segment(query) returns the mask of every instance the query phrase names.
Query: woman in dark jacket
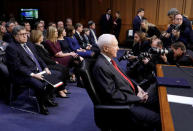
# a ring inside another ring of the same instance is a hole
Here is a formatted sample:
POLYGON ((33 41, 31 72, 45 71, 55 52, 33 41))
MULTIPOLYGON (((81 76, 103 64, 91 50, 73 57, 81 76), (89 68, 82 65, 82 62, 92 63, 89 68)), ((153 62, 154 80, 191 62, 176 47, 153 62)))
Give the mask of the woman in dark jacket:
POLYGON ((63 81, 64 85, 59 88, 58 87, 58 92, 59 96, 65 98, 67 97, 66 92, 67 94, 67 90, 65 89, 66 81, 67 80, 69 76, 69 72, 68 68, 60 64, 52 59, 49 53, 44 47, 41 43, 43 40, 43 35, 41 31, 37 30, 33 30, 31 33, 30 39, 32 43, 34 43, 38 54, 43 60, 45 62, 49 69, 56 70, 62 73, 61 78, 59 78, 63 81))

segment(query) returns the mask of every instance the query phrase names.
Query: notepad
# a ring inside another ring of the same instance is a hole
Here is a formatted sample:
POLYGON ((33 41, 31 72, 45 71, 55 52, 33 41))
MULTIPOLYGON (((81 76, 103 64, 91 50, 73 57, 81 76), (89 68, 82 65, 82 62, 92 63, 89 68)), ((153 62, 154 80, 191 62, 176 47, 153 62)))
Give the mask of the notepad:
POLYGON ((55 88, 59 87, 59 86, 63 85, 63 82, 51 74, 49 75, 48 73, 47 75, 45 71, 41 71, 43 72, 37 73, 43 75, 43 80, 47 82, 49 84, 55 88))
POLYGON ((185 87, 186 88, 191 87, 187 80, 183 78, 177 78, 163 77, 156 77, 157 81, 157 84, 160 86, 166 86, 173 87, 184 88, 185 87))

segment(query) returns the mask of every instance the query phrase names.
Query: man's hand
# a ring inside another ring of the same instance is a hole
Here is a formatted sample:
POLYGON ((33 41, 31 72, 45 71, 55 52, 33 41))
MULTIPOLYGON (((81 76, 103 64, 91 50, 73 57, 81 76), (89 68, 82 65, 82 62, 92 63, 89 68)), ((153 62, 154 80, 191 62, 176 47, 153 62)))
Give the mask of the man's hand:
POLYGON ((165 54, 164 54, 162 55, 161 56, 162 60, 166 63, 167 62, 167 58, 165 54))
POLYGON ((50 75, 51 73, 49 69, 47 68, 43 69, 47 72, 46 73, 50 75))
POLYGON ((179 38, 180 34, 180 31, 174 30, 172 30, 172 35, 173 33, 174 37, 179 38))
POLYGON ((146 102, 148 98, 148 93, 144 92, 143 89, 142 90, 140 86, 136 86, 138 87, 138 92, 137 96, 143 101, 141 102, 146 102))
POLYGON ((150 60, 151 59, 145 58, 142 60, 144 64, 147 64, 150 60))
POLYGON ((43 76, 40 74, 36 74, 32 73, 31 75, 34 79, 35 78, 39 80, 43 80, 43 76))

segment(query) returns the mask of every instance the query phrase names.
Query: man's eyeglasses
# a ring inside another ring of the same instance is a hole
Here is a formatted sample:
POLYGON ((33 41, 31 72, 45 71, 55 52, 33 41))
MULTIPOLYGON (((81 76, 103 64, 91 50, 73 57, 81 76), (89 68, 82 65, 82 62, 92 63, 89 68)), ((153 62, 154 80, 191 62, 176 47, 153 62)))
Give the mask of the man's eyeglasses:
POLYGON ((27 33, 20 33, 22 34, 18 34, 16 35, 23 36, 27 36, 29 34, 27 33))

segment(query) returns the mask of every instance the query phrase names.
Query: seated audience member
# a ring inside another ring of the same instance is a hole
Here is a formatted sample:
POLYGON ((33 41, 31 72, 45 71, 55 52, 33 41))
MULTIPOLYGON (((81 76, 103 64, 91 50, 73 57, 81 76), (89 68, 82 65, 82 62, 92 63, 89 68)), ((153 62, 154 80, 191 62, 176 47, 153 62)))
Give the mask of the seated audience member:
POLYGON ((82 49, 79 44, 75 36, 74 37, 75 31, 75 30, 73 26, 69 26, 66 30, 67 31, 67 35, 66 39, 69 44, 71 50, 75 52, 79 55, 83 57, 93 57, 95 53, 93 51, 82 49))
POLYGON ((3 38, 3 37, 7 31, 6 30, 5 26, 0 25, 0 40, 4 39, 3 38))
POLYGON ((54 22, 49 22, 48 25, 48 27, 52 26, 56 28, 56 23, 54 22))
POLYGON ((84 28, 82 34, 84 35, 82 35, 85 46, 84 44, 84 48, 89 49, 87 50, 91 49, 92 45, 90 43, 89 37, 90 33, 90 30, 88 28, 84 28))
POLYGON ((58 21, 57 24, 57 29, 62 28, 64 28, 64 24, 63 21, 58 21))
POLYGON ((155 25, 152 24, 147 21, 147 19, 142 19, 141 24, 141 31, 145 32, 147 37, 150 38, 153 36, 157 36, 157 38, 159 38, 161 33, 160 32, 155 25))
POLYGON ((6 23, 6 21, 1 21, 1 23, 0 24, 5 27, 6 23))
POLYGON ((3 98, 4 98, 5 102, 8 103, 9 103, 9 91, 10 83, 9 72, 6 65, 5 52, 6 49, 8 45, 9 44, 1 40, 0 41, 0 77, 1 75, 0 80, 1 85, 0 88, 0 97, 3 98))
POLYGON ((167 56, 167 62, 170 64, 174 65, 189 66, 193 66, 193 52, 190 50, 186 50, 186 49, 185 45, 181 42, 177 42, 171 45, 171 50, 172 48, 173 53, 172 53, 167 56))
POLYGON ((97 43, 101 51, 101 54, 99 55, 93 68, 93 75, 97 85, 96 91, 97 91, 101 100, 102 104, 113 105, 130 105, 130 107, 129 111, 133 114, 131 119, 132 119, 135 123, 137 119, 145 125, 151 128, 157 128, 157 130, 161 130, 161 127, 160 118, 159 114, 154 111, 146 106, 148 105, 151 107, 150 105, 158 105, 158 101, 153 101, 155 102, 154 104, 152 100, 156 100, 151 98, 153 98, 157 95, 156 88, 157 87, 150 87, 148 91, 144 92, 138 85, 130 80, 121 70, 113 59, 113 58, 117 57, 117 52, 119 48, 118 43, 115 36, 113 35, 108 34, 104 34, 99 37, 98 42, 99 43, 97 43))
POLYGON ((135 56, 137 56, 142 52, 147 52, 149 49, 150 48, 149 41, 147 41, 147 39, 145 35, 145 33, 141 32, 135 32, 134 37, 134 44, 132 50, 135 56))
POLYGON ((24 28, 25 26, 26 31, 28 34, 27 33, 28 40, 30 38, 31 28, 31 26, 29 22, 25 21, 23 24, 24 28))
POLYGON ((96 27, 95 23, 91 20, 92 21, 88 21, 88 26, 90 31, 89 40, 90 38, 90 43, 92 46, 97 44, 97 39, 95 27, 96 29, 96 27))
POLYGON ((119 42, 119 37, 122 23, 122 21, 120 17, 120 12, 118 11, 115 12, 115 17, 113 23, 113 33, 116 37, 119 42))
POLYGON ((11 80, 17 85, 24 85, 22 84, 28 85, 32 88, 33 88, 37 97, 38 101, 40 105, 40 113, 47 115, 49 110, 45 107, 48 106, 57 106, 57 103, 56 103, 49 99, 49 95, 52 95, 53 91, 54 88, 53 88, 45 82, 41 80, 43 80, 43 75, 39 74, 38 73, 44 70, 47 74, 51 74, 57 77, 58 76, 58 72, 52 71, 51 72, 43 61, 37 54, 36 50, 33 44, 27 42, 27 33, 24 27, 22 26, 15 26, 12 33, 14 38, 14 39, 13 43, 9 44, 9 45, 6 50, 6 54, 7 64, 9 71, 11 80))
POLYGON ((80 47, 84 49, 85 46, 83 45, 85 45, 84 40, 81 34, 82 34, 83 29, 83 25, 81 23, 77 23, 75 26, 75 30, 76 30, 74 35, 78 42, 80 46, 80 47))
POLYGON ((60 46, 59 41, 57 41, 58 36, 58 32, 56 28, 51 26, 48 29, 47 35, 47 39, 45 43, 45 46, 51 54, 51 55, 55 61, 56 61, 60 64, 61 64, 65 66, 69 66, 71 63, 73 59, 73 58, 77 58, 78 56, 77 54, 73 52, 67 53, 63 53, 60 46))
POLYGON ((31 34, 30 41, 35 44, 35 49, 36 47, 37 52, 40 57, 46 64, 49 69, 54 70, 61 72, 61 78, 59 78, 63 81, 64 85, 58 88, 57 88, 59 96, 63 98, 67 97, 65 93, 67 93, 67 90, 64 88, 66 84, 66 81, 68 77, 69 72, 67 68, 64 66, 59 64, 51 58, 50 54, 49 53, 44 47, 41 43, 43 40, 43 35, 41 31, 37 30, 32 30, 31 34))
POLYGON ((69 53, 73 51, 71 50, 67 41, 65 38, 66 36, 66 30, 63 28, 59 28, 58 31, 58 40, 60 44, 62 52, 65 53, 69 53))
POLYGON ((43 33, 44 39, 45 42, 46 38, 47 33, 44 28, 44 24, 41 22, 36 22, 35 25, 35 29, 37 30, 39 30, 43 33))
POLYGON ((8 43, 12 43, 14 39, 12 35, 13 28, 15 27, 15 23, 13 22, 7 22, 5 26, 7 31, 3 36, 3 41, 7 42, 8 43))
POLYGON ((144 16, 144 9, 143 8, 139 8, 137 11, 137 15, 135 17, 133 21, 133 34, 135 34, 135 32, 140 31, 141 23, 142 20, 144 16))
POLYGON ((97 45, 97 41, 96 30, 95 31, 96 26, 94 22, 91 20, 92 21, 88 21, 88 25, 90 32, 89 39, 90 43, 92 46, 92 48, 91 48, 96 54, 96 55, 100 53, 100 50, 97 45))
POLYGON ((47 30, 45 28, 45 21, 41 19, 41 20, 38 21, 42 24, 42 25, 44 29, 43 30, 43 35, 46 36, 47 32, 47 30))
POLYGON ((73 26, 73 23, 71 18, 67 18, 66 20, 65 27, 66 28, 70 26, 73 26))

